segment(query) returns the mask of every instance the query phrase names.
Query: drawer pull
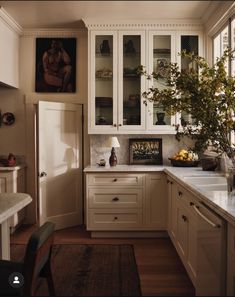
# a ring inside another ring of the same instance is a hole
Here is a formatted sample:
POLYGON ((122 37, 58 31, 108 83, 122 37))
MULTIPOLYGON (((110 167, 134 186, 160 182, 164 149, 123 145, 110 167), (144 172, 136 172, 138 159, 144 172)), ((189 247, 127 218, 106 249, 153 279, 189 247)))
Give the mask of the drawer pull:
POLYGON ((118 197, 117 197, 115 197, 111 200, 115 202, 120 200, 119 199, 118 197))
POLYGON ((116 182, 117 180, 117 178, 115 178, 114 177, 113 182, 116 182))
POLYGON ((179 198, 180 197, 184 194, 180 191, 178 193, 179 198))
POLYGON ((194 206, 194 203, 192 202, 190 202, 190 206, 194 206))
POLYGON ((184 215, 182 215, 182 219, 185 221, 183 222, 187 221, 187 217, 184 215))
POLYGON ((210 225, 214 228, 220 228, 220 225, 218 225, 213 222, 209 219, 203 214, 200 212, 199 207, 194 205, 193 207, 197 214, 203 219, 210 225))
POLYGON ((114 221, 118 220, 118 217, 114 217, 114 221))

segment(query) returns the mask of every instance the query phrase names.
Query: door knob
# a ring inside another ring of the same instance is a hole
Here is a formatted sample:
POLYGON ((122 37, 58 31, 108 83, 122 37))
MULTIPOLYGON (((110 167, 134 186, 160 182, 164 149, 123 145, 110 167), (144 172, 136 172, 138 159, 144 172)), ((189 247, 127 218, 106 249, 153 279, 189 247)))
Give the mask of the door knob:
POLYGON ((39 176, 40 178, 48 175, 47 174, 47 173, 43 171, 39 174, 39 176))

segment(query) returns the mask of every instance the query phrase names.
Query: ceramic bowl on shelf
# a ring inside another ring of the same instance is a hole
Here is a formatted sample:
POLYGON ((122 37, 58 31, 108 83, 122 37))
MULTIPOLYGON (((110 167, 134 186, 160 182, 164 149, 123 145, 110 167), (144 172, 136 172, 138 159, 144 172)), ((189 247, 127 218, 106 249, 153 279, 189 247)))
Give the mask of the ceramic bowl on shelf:
POLYGON ((177 167, 197 167, 199 163, 199 161, 183 160, 178 160, 171 158, 168 159, 171 161, 172 166, 177 167))

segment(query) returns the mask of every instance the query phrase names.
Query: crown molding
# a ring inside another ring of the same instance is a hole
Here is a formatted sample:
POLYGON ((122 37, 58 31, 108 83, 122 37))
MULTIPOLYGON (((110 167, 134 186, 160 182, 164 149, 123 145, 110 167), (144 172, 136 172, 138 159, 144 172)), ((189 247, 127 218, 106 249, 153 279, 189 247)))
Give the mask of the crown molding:
POLYGON ((224 6, 218 6, 217 10, 214 13, 210 18, 205 25, 205 28, 208 36, 212 37, 213 36, 223 27, 230 17, 235 16, 235 2, 231 1, 227 1, 221 4, 224 6))
POLYGON ((87 29, 85 27, 84 29, 78 28, 80 29, 72 28, 66 28, 57 29, 59 28, 54 29, 48 28, 41 28, 35 29, 24 29, 22 35, 24 37, 38 36, 47 37, 56 37, 54 36, 63 37, 75 37, 78 35, 82 35, 87 32, 87 29))
POLYGON ((177 19, 173 19, 166 21, 165 19, 147 20, 113 20, 93 19, 83 19, 83 21, 88 30, 98 30, 103 29, 107 30, 122 29, 145 29, 168 30, 203 30, 203 23, 199 20, 186 20, 188 19, 181 20, 177 19))
POLYGON ((1 20, 13 31, 20 35, 22 35, 23 31, 23 29, 9 14, 5 11, 3 7, 0 6, 0 20, 1 20))

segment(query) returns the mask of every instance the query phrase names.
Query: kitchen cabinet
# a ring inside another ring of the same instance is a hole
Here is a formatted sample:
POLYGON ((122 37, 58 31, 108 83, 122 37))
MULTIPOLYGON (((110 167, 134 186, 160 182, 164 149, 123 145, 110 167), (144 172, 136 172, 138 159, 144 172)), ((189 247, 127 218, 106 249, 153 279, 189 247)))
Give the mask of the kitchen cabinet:
MULTIPOLYGON (((20 193, 24 193, 25 191, 25 168, 13 169, 12 167, 11 170, 4 170, 4 169, 0 171, 0 193, 16 193, 16 192, 20 193)), ((23 209, 20 211, 12 217, 10 218, 9 223, 12 232, 15 230, 16 226, 17 226, 21 223, 25 216, 25 209, 23 209)))
POLYGON ((144 213, 145 217, 145 226, 149 228, 155 230, 166 230, 167 220, 167 207, 166 190, 166 186, 165 175, 161 173, 153 173, 151 174, 145 174, 146 181, 145 192, 145 209, 144 213))
POLYGON ((19 41, 20 39, 18 26, 14 23, 12 21, 4 11, 0 8, 0 66, 1 64, 0 71, 0 84, 2 84, 16 88, 20 87, 19 86, 19 41))
POLYGON ((173 180, 168 179, 168 195, 169 193, 168 202, 171 197, 171 208, 168 207, 168 210, 171 214, 171 222, 168 226, 168 231, 174 245, 188 273, 193 284, 194 284, 197 296, 205 295, 208 296, 221 296, 225 294, 225 252, 224 248, 225 236, 225 223, 219 216, 205 206, 197 197, 173 180))
POLYGON ((141 99, 141 95, 145 88, 144 87, 145 80, 137 72, 137 66, 145 64, 145 31, 92 31, 90 38, 90 76, 89 80, 90 84, 89 91, 89 133, 121 133, 135 131, 138 133, 145 130, 145 107, 141 99))
MULTIPOLYGON (((173 125, 179 124, 181 116, 178 114, 175 116, 168 116, 164 111, 162 107, 148 102, 146 107, 143 101, 142 94, 148 87, 156 86, 160 88, 166 88, 168 73, 165 67, 169 62, 179 62, 180 67, 187 72, 193 66, 184 59, 180 59, 177 55, 182 49, 190 50, 203 55, 202 46, 203 36, 201 31, 195 31, 191 30, 182 32, 174 27, 174 30, 153 30, 154 26, 129 24, 125 27, 125 22, 121 27, 114 24, 100 25, 94 25, 88 21, 85 22, 88 28, 88 69, 88 134, 150 134, 154 133, 159 134, 175 134, 175 129, 173 125), (139 65, 145 66, 148 73, 155 71, 161 76, 158 81, 149 81, 143 76, 139 76, 136 71, 139 65)), ((190 119, 190 115, 184 114, 182 116, 185 121, 190 119)))
POLYGON ((234 266, 235 260, 235 226, 231 224, 228 224, 228 228, 227 237, 228 238, 227 243, 227 296, 235 296, 235 264, 234 266))
POLYGON ((161 173, 148 174, 142 173, 86 173, 86 226, 88 230, 95 231, 151 231, 166 230, 166 219, 167 201, 165 195, 165 175, 161 173))

